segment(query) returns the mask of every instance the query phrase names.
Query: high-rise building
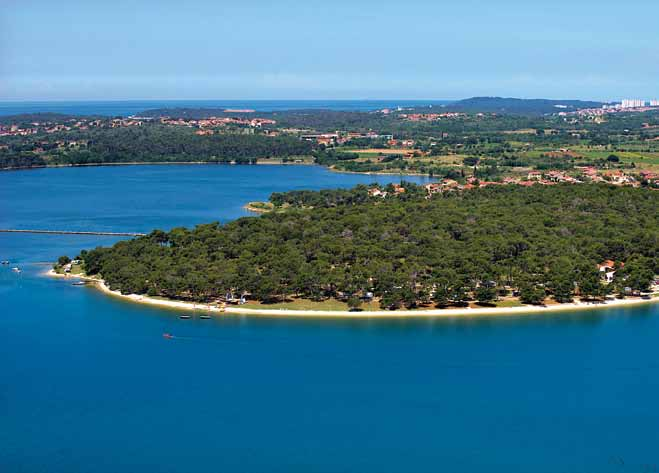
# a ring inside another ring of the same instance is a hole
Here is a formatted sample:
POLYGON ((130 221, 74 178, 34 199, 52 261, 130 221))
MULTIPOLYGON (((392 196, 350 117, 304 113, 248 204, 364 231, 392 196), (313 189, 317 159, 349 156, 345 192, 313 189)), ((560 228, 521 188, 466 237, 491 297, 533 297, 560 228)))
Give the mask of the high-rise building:
POLYGON ((624 99, 621 104, 621 108, 636 108, 645 106, 645 102, 644 100, 636 99, 624 99))

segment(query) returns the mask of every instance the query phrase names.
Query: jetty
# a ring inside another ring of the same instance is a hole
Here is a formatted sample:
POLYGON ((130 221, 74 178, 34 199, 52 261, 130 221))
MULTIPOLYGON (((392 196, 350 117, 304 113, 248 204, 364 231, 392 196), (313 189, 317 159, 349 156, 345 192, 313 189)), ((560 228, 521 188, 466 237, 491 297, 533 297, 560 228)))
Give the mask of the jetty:
POLYGON ((63 235, 90 235, 113 236, 139 237, 147 235, 145 233, 133 232, 113 232, 91 231, 77 231, 55 230, 15 229, 0 229, 0 233, 21 233, 40 234, 63 235))

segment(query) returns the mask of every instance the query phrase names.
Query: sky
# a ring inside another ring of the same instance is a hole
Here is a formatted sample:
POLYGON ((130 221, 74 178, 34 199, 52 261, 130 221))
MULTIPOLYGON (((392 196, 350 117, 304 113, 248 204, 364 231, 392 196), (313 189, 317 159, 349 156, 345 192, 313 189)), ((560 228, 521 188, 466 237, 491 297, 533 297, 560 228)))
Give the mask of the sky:
POLYGON ((474 96, 499 96, 535 98, 617 100, 623 98, 659 98, 659 0, 553 0, 547 3, 530 0, 397 0, 328 0, 324 1, 254 0, 177 0, 84 0, 0 0, 0 100, 263 99, 456 99, 474 96))

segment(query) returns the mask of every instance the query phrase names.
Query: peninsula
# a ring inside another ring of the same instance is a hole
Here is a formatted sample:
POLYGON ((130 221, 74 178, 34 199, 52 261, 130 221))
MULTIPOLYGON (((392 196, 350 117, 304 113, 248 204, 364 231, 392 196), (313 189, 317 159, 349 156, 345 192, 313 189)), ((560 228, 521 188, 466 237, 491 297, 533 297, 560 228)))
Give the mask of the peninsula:
MULTIPOLYGON (((156 230, 144 237, 119 242, 112 247, 83 251, 76 259, 86 276, 102 280, 101 288, 145 302, 178 307, 210 306, 238 313, 296 310, 335 314, 360 311, 370 315, 380 311, 431 314, 519 312, 605 306, 610 302, 651 300, 656 288, 659 196, 653 190, 597 184, 514 187, 504 186, 432 193, 422 186, 405 183, 385 187, 361 186, 348 190, 273 194, 269 205, 277 211, 220 225, 214 222, 191 229, 177 228, 169 232, 156 230)), ((63 257, 55 269, 65 273, 71 262, 63 257)))

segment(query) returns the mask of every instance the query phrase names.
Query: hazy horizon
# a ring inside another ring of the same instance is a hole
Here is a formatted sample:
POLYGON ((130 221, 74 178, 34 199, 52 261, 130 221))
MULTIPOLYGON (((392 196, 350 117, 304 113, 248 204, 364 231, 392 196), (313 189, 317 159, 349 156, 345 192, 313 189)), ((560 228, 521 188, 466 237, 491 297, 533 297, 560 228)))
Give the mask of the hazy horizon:
POLYGON ((7 0, 0 15, 0 101, 189 100, 455 100, 477 96, 615 101, 624 98, 656 98, 659 93, 659 29, 630 18, 659 18, 659 4, 636 0, 622 4, 611 0, 557 1, 543 11, 522 0, 439 2, 412 0, 402 6, 397 2, 297 1, 230 3, 200 0, 184 7, 170 0, 102 3, 73 0, 61 2, 7 0))
POLYGON ((410 102, 454 102, 474 98, 484 98, 489 97, 511 99, 536 100, 571 100, 605 102, 615 102, 616 99, 607 100, 598 98, 568 97, 548 97, 490 96, 474 94, 462 97, 450 98, 423 98, 395 97, 388 98, 384 97, 364 98, 360 97, 348 98, 337 98, 327 99, 311 97, 312 98, 215 98, 211 97, 201 98, 120 98, 113 99, 95 98, 67 99, 0 99, 0 103, 51 103, 64 102, 68 103, 75 102, 323 102, 357 102, 361 101, 368 102, 389 102, 393 101, 410 102))

